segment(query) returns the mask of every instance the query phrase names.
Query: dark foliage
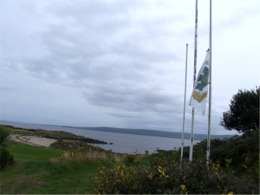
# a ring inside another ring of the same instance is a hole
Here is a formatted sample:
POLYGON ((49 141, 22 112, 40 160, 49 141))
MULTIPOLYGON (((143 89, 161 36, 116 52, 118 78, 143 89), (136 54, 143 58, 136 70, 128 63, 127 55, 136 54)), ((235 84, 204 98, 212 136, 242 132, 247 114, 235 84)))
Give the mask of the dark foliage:
POLYGON ((0 150, 0 168, 1 170, 5 168, 8 165, 10 165, 14 163, 14 158, 12 154, 6 149, 8 148, 5 148, 1 147, 0 150))
POLYGON ((10 133, 11 132, 7 131, 9 130, 3 127, 0 127, 0 147, 7 147, 8 145, 10 133))
POLYGON ((14 159, 13 155, 11 155, 7 148, 8 147, 10 131, 9 133, 8 129, 1 127, 0 130, 0 168, 1 170, 5 168, 8 165, 14 163, 14 159))
POLYGON ((240 193, 258 193, 257 187, 253 186, 245 179, 241 179, 223 170, 218 163, 211 163, 209 169, 207 169, 204 161, 197 161, 193 163, 184 162, 180 164, 180 161, 170 157, 164 158, 155 158, 148 164, 139 164, 131 166, 128 166, 122 163, 117 164, 116 163, 112 169, 104 169, 100 171, 100 176, 94 180, 94 187, 97 193, 113 194, 117 193, 122 194, 198 194, 217 194, 240 193))
POLYGON ((255 90, 243 90, 245 91, 239 90, 237 94, 233 96, 233 99, 231 100, 230 109, 226 112, 223 113, 223 117, 221 122, 220 124, 225 128, 229 130, 235 129, 236 130, 243 133, 257 129, 259 129, 259 92, 259 88, 255 90))
POLYGON ((177 151, 161 151, 157 154, 154 154, 144 157, 145 161, 129 163, 129 161, 115 164, 112 169, 102 169, 99 176, 94 181, 94 187, 97 193, 144 194, 166 194, 164 193, 176 194, 259 194, 259 130, 255 130, 241 136, 235 136, 230 139, 218 140, 212 140, 211 145, 211 161, 207 169, 205 159, 206 146, 207 144, 205 140, 194 146, 194 159, 192 163, 188 163, 188 147, 184 147, 184 160, 181 162, 177 151))
MULTIPOLYGON (((239 177, 246 177, 249 182, 257 184, 259 183, 259 131, 258 129, 241 136, 235 136, 229 139, 220 140, 216 139, 211 141, 211 153, 210 157, 213 162, 217 163, 228 172, 229 172, 239 177)), ((204 157, 205 158, 206 149, 207 145, 206 140, 204 140, 198 144, 194 146, 194 158, 197 159, 204 157)), ((185 146, 184 151, 184 157, 188 158, 189 148, 185 146)))

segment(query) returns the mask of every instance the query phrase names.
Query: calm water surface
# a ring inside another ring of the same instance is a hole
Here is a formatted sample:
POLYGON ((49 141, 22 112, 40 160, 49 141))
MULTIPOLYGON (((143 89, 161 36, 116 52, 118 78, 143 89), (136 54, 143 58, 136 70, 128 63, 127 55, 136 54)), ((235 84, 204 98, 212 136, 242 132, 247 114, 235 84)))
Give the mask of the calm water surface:
MULTIPOLYGON (((24 123, 6 122, 0 122, 3 124, 10 125, 23 128, 34 129, 56 130, 60 130, 70 132, 79 135, 108 142, 114 144, 93 144, 103 148, 118 153, 129 153, 129 154, 133 153, 144 154, 146 150, 150 153, 156 152, 157 149, 165 150, 169 150, 178 149, 181 145, 181 139, 160 137, 152 136, 139 135, 107 132, 96 131, 92 130, 85 130, 66 127, 58 126, 47 125, 29 124, 24 123)), ((190 146, 190 140, 184 139, 185 146, 190 146)), ((198 143, 200 141, 194 141, 194 143, 198 143)))

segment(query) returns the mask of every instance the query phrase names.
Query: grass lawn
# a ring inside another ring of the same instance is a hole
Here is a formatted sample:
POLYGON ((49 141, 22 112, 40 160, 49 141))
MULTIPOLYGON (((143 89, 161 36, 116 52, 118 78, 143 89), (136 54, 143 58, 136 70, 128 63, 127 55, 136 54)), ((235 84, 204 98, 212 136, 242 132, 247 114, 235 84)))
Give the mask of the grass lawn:
POLYGON ((1 194, 9 193, 14 194, 64 194, 71 194, 94 193, 91 183, 91 179, 96 176, 100 167, 106 167, 110 165, 110 163, 105 161, 92 160, 82 163, 67 164, 65 163, 53 163, 54 159, 58 159, 62 151, 57 149, 32 146, 15 142, 10 143, 9 150, 14 156, 16 163, 15 165, 0 172, 1 183, 0 190, 1 194))

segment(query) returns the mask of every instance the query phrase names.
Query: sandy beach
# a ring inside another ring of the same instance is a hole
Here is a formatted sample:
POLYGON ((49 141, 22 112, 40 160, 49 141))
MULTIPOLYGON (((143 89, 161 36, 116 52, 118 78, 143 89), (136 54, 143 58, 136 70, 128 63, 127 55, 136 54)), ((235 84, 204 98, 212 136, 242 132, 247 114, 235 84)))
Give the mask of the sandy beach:
POLYGON ((53 143, 57 141, 56 139, 45 138, 41 137, 33 136, 15 135, 12 135, 10 136, 11 140, 27 144, 35 146, 39 146, 48 147, 53 143))

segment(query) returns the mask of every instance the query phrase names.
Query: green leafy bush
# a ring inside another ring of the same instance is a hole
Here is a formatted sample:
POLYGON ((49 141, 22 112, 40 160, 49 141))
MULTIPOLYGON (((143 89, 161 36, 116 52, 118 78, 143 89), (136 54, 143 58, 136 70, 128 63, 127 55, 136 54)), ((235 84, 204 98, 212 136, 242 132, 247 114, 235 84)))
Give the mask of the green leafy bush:
POLYGON ((129 154, 124 157, 124 161, 126 165, 131 165, 135 164, 137 155, 135 154, 129 154))
POLYGON ((1 170, 7 166, 8 165, 14 163, 14 159, 13 155, 10 154, 10 153, 6 148, 2 147, 0 149, 0 166, 1 170))
POLYGON ((0 168, 1 170, 5 168, 8 165, 13 163, 14 162, 14 158, 13 155, 11 155, 7 148, 8 146, 9 141, 9 137, 10 133, 8 129, 1 127, 0 128, 0 168))
MULTIPOLYGON (((211 152, 210 159, 215 163, 219 163, 221 167, 234 174, 240 177, 246 177, 251 180, 255 183, 259 183, 259 140, 259 130, 255 130, 244 134, 241 136, 235 136, 229 139, 219 140, 217 139, 211 140, 211 152)), ((205 156, 207 145, 206 140, 203 141, 194 146, 194 158, 197 159, 204 158, 205 156)), ((187 157, 189 149, 187 146, 184 150, 185 157, 187 157)))
POLYGON ((112 169, 102 169, 98 177, 94 179, 94 187, 97 193, 104 193, 139 194, 150 193, 155 194, 160 193, 183 194, 190 193, 194 194, 201 193, 217 194, 224 193, 224 194, 231 193, 258 193, 257 187, 252 185, 245 180, 240 179, 229 173, 224 171, 219 164, 212 164, 207 170, 205 162, 181 163, 181 162, 169 157, 163 159, 159 158, 152 161, 148 164, 140 164, 132 166, 127 166, 123 163, 115 164, 112 169))
POLYGON ((0 147, 7 147, 8 145, 10 133, 9 130, 3 127, 0 127, 0 147))

